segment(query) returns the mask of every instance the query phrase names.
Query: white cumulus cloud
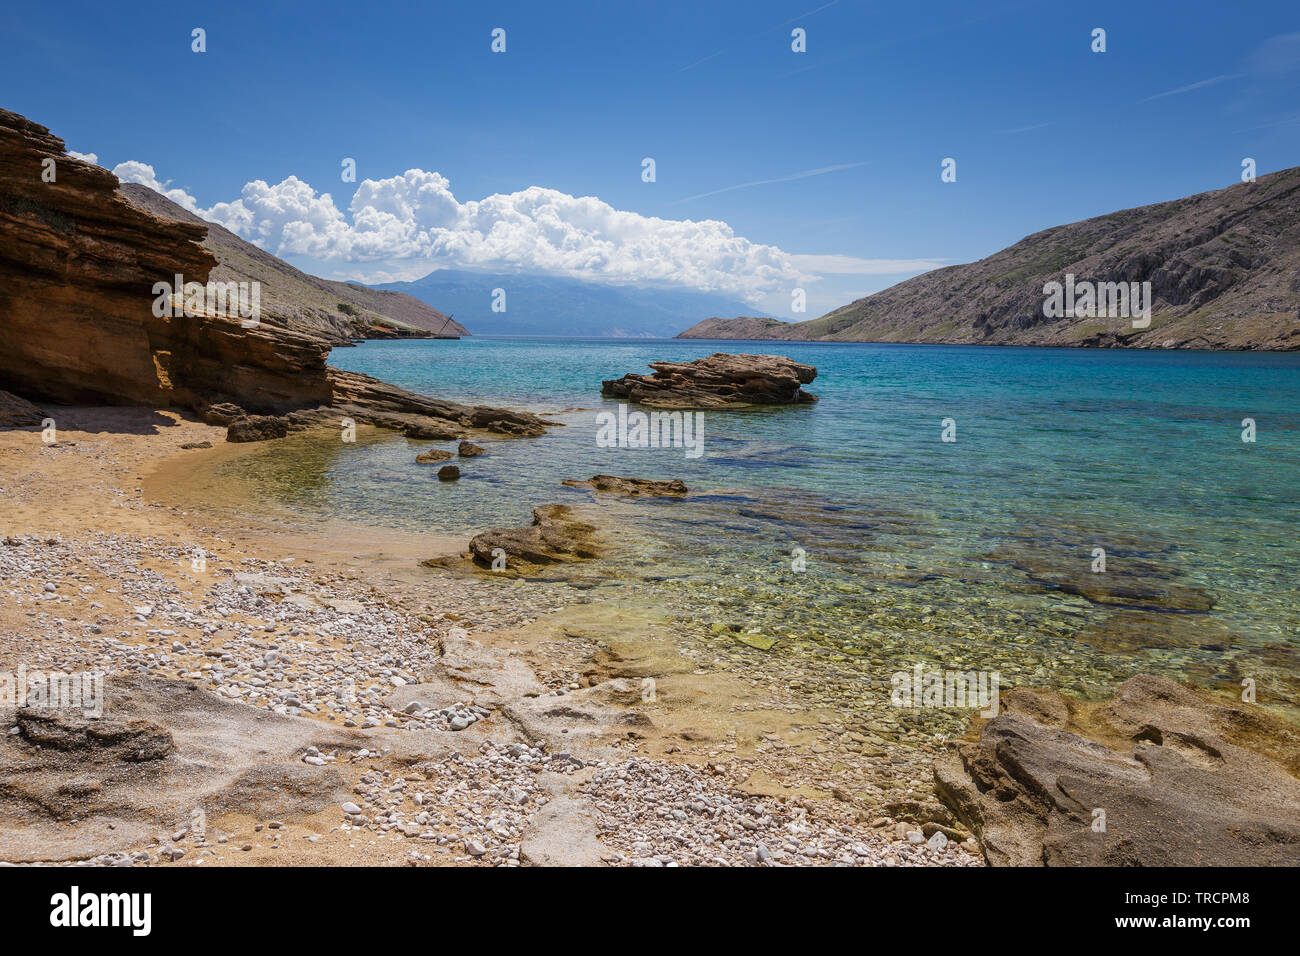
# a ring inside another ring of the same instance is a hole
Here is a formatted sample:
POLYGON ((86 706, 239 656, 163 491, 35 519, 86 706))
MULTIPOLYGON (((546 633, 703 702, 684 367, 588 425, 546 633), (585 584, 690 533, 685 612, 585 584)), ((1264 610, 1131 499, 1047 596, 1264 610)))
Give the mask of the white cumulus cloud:
POLYGON ((756 243, 736 234, 727 223, 715 220, 666 219, 620 210, 593 196, 578 197, 540 186, 463 202, 454 195, 448 178, 436 172, 412 168, 397 176, 360 182, 345 211, 328 192, 319 193, 308 183, 292 175, 274 186, 260 179, 245 184, 238 198, 202 209, 188 192, 160 181, 151 165, 131 160, 113 168, 118 178, 147 185, 188 209, 277 255, 300 255, 324 262, 373 263, 371 274, 421 275, 436 268, 462 268, 484 271, 535 271, 616 284, 661 283, 741 296, 753 302, 769 293, 816 281, 818 272, 872 274, 933 267, 930 260, 861 260, 848 257, 794 256, 775 246, 756 243))
POLYGON ((202 214, 194 197, 181 188, 168 188, 170 181, 164 182, 159 181, 152 166, 135 160, 130 160, 114 166, 112 172, 120 181, 141 184, 161 194, 186 209, 197 214, 202 214))
POLYGON ((411 169, 398 176, 361 182, 344 214, 329 193, 320 193, 293 175, 275 186, 259 180, 246 184, 239 199, 197 212, 277 255, 298 254, 318 259, 357 262, 417 260, 446 267, 507 271, 530 270, 614 283, 661 282, 751 296, 776 286, 807 278, 785 251, 739 237, 725 222, 662 219, 619 210, 594 197, 578 197, 538 186, 460 203, 447 178, 436 172, 411 169))

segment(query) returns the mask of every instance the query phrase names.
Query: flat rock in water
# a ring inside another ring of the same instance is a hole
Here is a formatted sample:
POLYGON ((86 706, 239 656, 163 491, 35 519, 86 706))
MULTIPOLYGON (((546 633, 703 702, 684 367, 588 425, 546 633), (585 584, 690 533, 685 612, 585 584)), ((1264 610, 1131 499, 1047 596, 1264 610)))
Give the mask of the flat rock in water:
POLYGON ((586 481, 567 479, 562 482, 565 486, 633 496, 661 497, 666 496, 682 496, 688 493, 687 487, 680 479, 666 480, 655 480, 605 475, 596 475, 586 481))
POLYGON ((802 386, 811 383, 817 375, 816 368, 782 356, 716 353, 708 357, 685 363, 661 361, 649 363, 654 375, 629 373, 620 379, 602 381, 602 395, 660 408, 696 409, 738 407, 754 405, 798 405, 817 401, 817 397, 803 390, 802 386))

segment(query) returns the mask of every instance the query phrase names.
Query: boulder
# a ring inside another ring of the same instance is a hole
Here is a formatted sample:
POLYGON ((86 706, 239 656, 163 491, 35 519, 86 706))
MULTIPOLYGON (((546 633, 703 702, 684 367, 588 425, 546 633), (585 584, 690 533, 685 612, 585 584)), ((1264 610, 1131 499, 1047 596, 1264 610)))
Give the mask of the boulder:
POLYGON ((458 455, 461 457, 471 457, 485 454, 485 449, 481 446, 468 441, 460 441, 458 448, 458 455))
POLYGON ((288 423, 285 419, 273 416, 265 416, 251 415, 235 420, 228 426, 226 440, 234 443, 254 442, 286 437, 288 433, 288 423))
POLYGON ((501 705, 502 713, 530 740, 546 742, 553 748, 561 746, 585 749, 606 746, 631 734, 644 734, 655 727, 653 721, 643 710, 639 688, 622 679, 614 688, 601 685, 570 692, 562 696, 544 695, 507 701, 501 705))
POLYGON ((961 824, 974 832, 990 865, 1300 866, 1300 733, 1255 706, 1191 689, 1165 678, 1140 675, 1124 683, 1109 703, 1090 706, 1052 692, 1015 690, 1002 696, 1002 713, 984 725, 977 741, 958 743, 934 765, 935 791, 961 824))
POLYGON ((469 549, 474 562, 483 567, 491 568, 496 549, 504 551, 506 558, 506 573, 523 573, 542 566, 597 557, 598 552, 594 539, 595 527, 574 518, 568 505, 549 504, 534 508, 532 525, 523 528, 491 530, 477 535, 470 541, 469 549))
POLYGON ((452 481, 457 480, 460 476, 460 471, 458 467, 454 465, 444 465, 437 471, 437 476, 440 481, 452 481))
POLYGON ((247 413, 240 407, 232 403, 217 403, 207 406, 202 412, 202 417, 208 424, 229 426, 233 421, 245 417, 247 413))
POLYGON ((586 481, 571 479, 564 480, 562 484, 569 487, 635 496, 659 497, 668 496, 682 496, 688 493, 687 487, 680 479, 668 480, 654 480, 604 475, 596 475, 586 481))
POLYGON ((688 363, 662 361, 649 363, 654 375, 628 374, 619 379, 602 381, 602 395, 655 407, 691 409, 738 407, 757 405, 794 405, 815 402, 817 397, 802 390, 802 386, 811 383, 817 375, 816 367, 796 362, 784 356, 717 353, 688 363))
POLYGON ((422 464, 430 464, 448 460, 453 457, 451 452, 440 449, 429 449, 417 455, 415 462, 422 464))

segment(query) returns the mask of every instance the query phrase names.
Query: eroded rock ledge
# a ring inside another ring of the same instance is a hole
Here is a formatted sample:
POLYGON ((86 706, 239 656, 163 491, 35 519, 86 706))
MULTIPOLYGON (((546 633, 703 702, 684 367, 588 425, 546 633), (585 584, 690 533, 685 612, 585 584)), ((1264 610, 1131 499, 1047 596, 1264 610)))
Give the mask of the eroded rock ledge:
POLYGON ((602 395, 611 398, 621 398, 644 405, 667 408, 717 408, 756 405, 789 405, 816 402, 817 397, 801 389, 816 378, 817 369, 782 356, 716 353, 710 356, 686 363, 661 361, 649 363, 654 375, 628 374, 619 379, 602 381, 602 395))
POLYGON ((1110 702, 1090 706, 1052 692, 1018 689, 1001 696, 1002 713, 985 724, 977 742, 960 743, 934 765, 935 793, 978 838, 990 865, 1300 866, 1300 742, 1297 731, 1253 705, 1193 690, 1166 678, 1140 675, 1125 682, 1110 702))

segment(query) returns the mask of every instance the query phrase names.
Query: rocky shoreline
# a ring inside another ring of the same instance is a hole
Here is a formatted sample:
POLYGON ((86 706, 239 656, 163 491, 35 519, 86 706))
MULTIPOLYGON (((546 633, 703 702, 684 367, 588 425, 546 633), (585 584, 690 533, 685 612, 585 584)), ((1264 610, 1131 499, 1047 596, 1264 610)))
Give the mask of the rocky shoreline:
POLYGON ((753 779, 782 771, 728 735, 679 735, 671 724, 672 701, 647 693, 638 668, 587 673, 548 667, 513 646, 573 597, 561 588, 453 577, 413 585, 410 576, 361 573, 315 549, 287 555, 265 539, 210 526, 212 518, 147 500, 133 479, 174 456, 216 454, 220 449, 181 451, 183 445, 221 444, 222 429, 169 411, 62 409, 59 445, 46 446, 35 429, 0 431, 0 476, 15 513, 0 552, 6 638, 0 644, 0 669, 104 672, 108 746, 92 745, 75 717, 8 709, 0 759, 0 861, 108 865, 262 865, 269 864, 514 865, 544 863, 631 865, 982 865, 973 843, 950 840, 943 830, 867 813, 853 802, 755 789, 753 779))
POLYGON ((929 724, 878 699, 865 710, 841 695, 862 676, 827 659, 814 677, 726 636, 682 643, 670 617, 655 618, 570 580, 564 569, 603 565, 602 509, 623 500, 689 494, 682 482, 602 475, 564 483, 591 499, 537 507, 532 526, 437 540, 350 527, 285 529, 285 516, 245 503, 236 522, 201 499, 150 494, 209 457, 247 453, 221 440, 224 428, 171 410, 59 408, 59 441, 45 443, 31 409, 9 401, 15 424, 0 432, 0 482, 12 515, 0 545, 0 672, 102 673, 106 705, 102 717, 0 705, 0 862, 82 865, 983 865, 1296 863, 1300 733, 1256 709, 1154 677, 1133 678, 1107 703, 1086 703, 1027 686, 1003 693, 1003 713, 985 722, 946 717, 944 739, 923 736, 929 724))

